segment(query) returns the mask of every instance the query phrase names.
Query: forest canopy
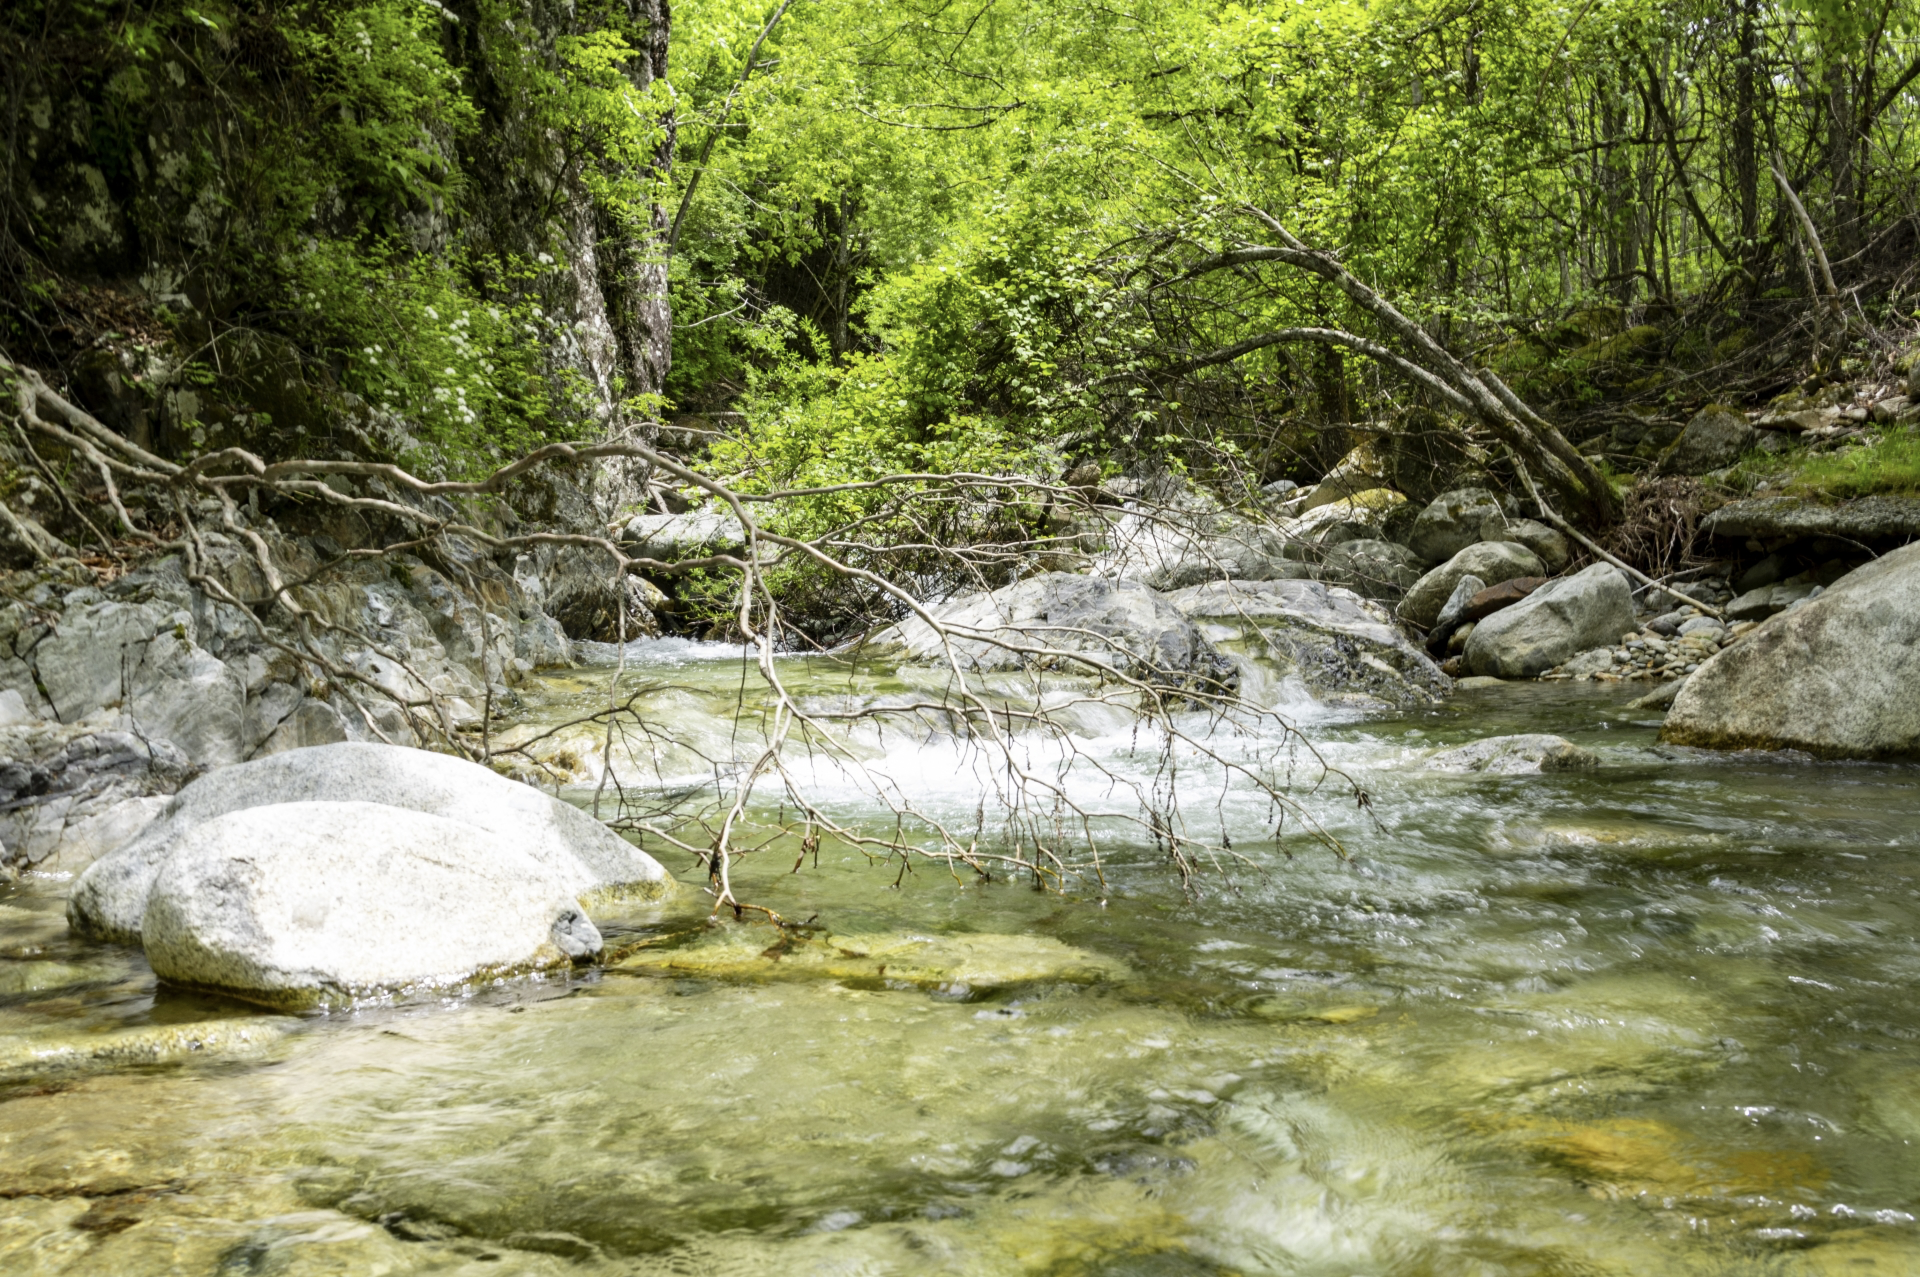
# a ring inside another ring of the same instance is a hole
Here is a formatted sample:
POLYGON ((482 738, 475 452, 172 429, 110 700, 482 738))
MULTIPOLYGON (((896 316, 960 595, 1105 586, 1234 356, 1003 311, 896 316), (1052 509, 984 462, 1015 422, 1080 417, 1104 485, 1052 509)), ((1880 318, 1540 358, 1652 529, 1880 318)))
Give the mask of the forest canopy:
POLYGON ((682 7, 680 189, 696 184, 675 249, 675 400, 688 409, 746 405, 756 442, 785 477, 936 463, 957 451, 1046 447, 1108 460, 1159 450, 1248 466, 1257 478, 1314 477, 1346 449, 1348 425, 1437 407, 1389 370, 1328 344, 1283 340, 1219 358, 1264 334, 1317 326, 1379 338, 1379 326, 1328 281, 1273 263, 1194 273, 1196 263, 1238 245, 1273 242, 1261 213, 1340 261, 1465 360, 1496 367, 1526 399, 1570 427, 1601 400, 1673 407, 1737 385, 1772 394, 1823 368, 1838 373, 1850 322, 1885 315, 1910 288, 1917 42, 1913 5, 1396 2, 1271 4, 873 3, 803 0, 720 24, 697 6, 682 7), (769 18, 777 18, 749 69, 744 55, 769 18))
POLYGON ((590 0, 265 0, 253 2, 34 0, 0 18, 10 142, 0 263, 0 323, 17 353, 60 369, 104 419, 182 455, 239 440, 273 453, 375 450, 432 473, 475 472, 536 444, 687 424, 701 462, 745 489, 910 471, 1188 468, 1228 487, 1318 478, 1358 441, 1385 434, 1522 460, 1590 517, 1611 517, 1609 421, 1624 410, 1674 417, 1720 397, 1757 401, 1885 360, 1870 336, 1911 305, 1920 34, 1913 3, 1401 0, 1219 4, 1158 0, 1124 9, 1076 0, 590 0), (134 342, 102 365, 104 332, 134 342))

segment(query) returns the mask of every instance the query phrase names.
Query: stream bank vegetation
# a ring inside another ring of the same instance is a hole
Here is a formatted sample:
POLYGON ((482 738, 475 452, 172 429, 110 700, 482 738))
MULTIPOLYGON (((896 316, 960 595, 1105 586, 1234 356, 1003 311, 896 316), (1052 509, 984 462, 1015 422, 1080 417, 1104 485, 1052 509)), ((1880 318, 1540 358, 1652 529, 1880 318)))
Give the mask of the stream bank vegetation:
MULTIPOLYGON (((507 673, 482 661, 487 703, 466 723, 420 678, 373 678, 322 639, 341 620, 308 603, 332 560, 429 555, 485 618, 487 577, 534 550, 578 557, 614 599, 598 640, 666 629, 743 641, 765 689, 762 748, 733 761, 702 821, 646 828, 705 860, 724 904, 734 857, 785 834, 1053 884, 1099 877, 1098 820, 1131 820, 1183 873, 1236 858, 1175 796, 1172 775, 1194 757, 1301 821, 1292 768, 1311 748, 1283 724, 1268 760, 1248 765, 1211 744, 1218 723, 1259 729, 1229 683, 1064 643, 1015 653, 1145 717, 1162 743, 1162 776, 1123 812, 1083 810, 1028 752, 1032 736, 1074 755, 1068 702, 997 686, 949 651, 950 682, 931 700, 851 711, 959 736, 989 757, 997 824, 952 828, 890 793, 901 826, 885 837, 838 826, 787 762, 795 748, 844 752, 845 722, 785 688, 779 656, 833 650, 957 595, 1084 563, 1114 509, 1198 535, 1192 494, 1285 536, 1283 491, 1356 467, 1416 505, 1468 482, 1503 490, 1589 547, 1663 581, 1701 562, 1701 514, 1761 483, 1833 497, 1914 490, 1915 443, 1898 420, 1855 452, 1758 452, 1706 477, 1654 474, 1685 422, 1709 404, 1828 409, 1908 371, 1915 305, 1920 5, 1818 1, 1557 6, 1461 0, 1106 7, 1065 0, 798 0, 762 5, 627 0, 362 0, 341 4, 30 1, 0 16, 7 132, 0 239, 0 337, 9 387, 0 504, 14 567, 111 577, 145 556, 178 555, 195 581, 328 687, 398 704, 408 738, 489 760, 507 673), (717 512, 738 547, 656 555, 612 532, 639 512, 717 512), (346 514, 361 534, 295 574, 286 546, 322 526, 318 511, 346 514), (243 549, 265 586, 248 598, 206 567, 210 532, 243 549)), ((672 730, 640 719, 617 673, 597 722, 605 745, 672 730)))

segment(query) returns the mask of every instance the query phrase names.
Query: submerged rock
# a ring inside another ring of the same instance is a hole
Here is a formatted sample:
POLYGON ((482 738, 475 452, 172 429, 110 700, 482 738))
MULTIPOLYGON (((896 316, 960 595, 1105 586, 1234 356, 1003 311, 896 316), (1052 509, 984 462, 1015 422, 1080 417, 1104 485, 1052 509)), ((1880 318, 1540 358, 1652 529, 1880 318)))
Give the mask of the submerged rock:
POLYGON ((1233 668, 1167 598, 1135 581, 1048 573, 988 593, 963 597, 932 611, 947 636, 945 643, 937 628, 916 617, 880 632, 864 645, 865 653, 917 664, 945 664, 950 650, 963 669, 984 671, 1029 668, 1092 672, 1099 666, 1165 683, 1196 679, 1227 687, 1233 668))
POLYGON ((911 934, 810 934, 734 927, 712 932, 681 948, 640 948, 612 964, 617 969, 744 980, 814 979, 903 984, 961 993, 1038 982, 1090 983, 1127 977, 1126 963, 1041 936, 982 934, 934 936, 911 934))
POLYGON ((87 1033, 61 1037, 0 1038, 0 1085, 15 1085, 80 1074, 106 1072, 137 1067, 259 1055, 288 1038, 294 1022, 282 1018, 252 1015, 234 1019, 143 1026, 103 1033, 87 1033))
POLYGON ((442 817, 364 802, 295 802, 245 809, 199 823, 177 839, 151 885, 140 929, 148 961, 162 979, 288 1009, 340 1006, 398 991, 435 988, 571 962, 600 951, 601 938, 559 877, 515 847, 513 838, 442 817))
MULTIPOLYGON (((345 743, 298 750, 212 772, 184 788, 168 802, 163 814, 129 843, 95 862, 79 879, 68 909, 74 929, 93 937, 127 943, 139 943, 150 890, 157 875, 197 827, 235 812, 295 804, 350 803, 361 809, 427 813, 509 841, 573 897, 588 901, 624 895, 656 895, 670 889, 670 878, 657 862, 582 812, 554 798, 467 761, 408 748, 357 743, 345 743)), ((292 836, 308 812, 304 807, 276 817, 292 836)))
POLYGON ((1427 765, 1431 770, 1501 774, 1517 774, 1579 770, 1597 767, 1600 763, 1596 755, 1558 736, 1547 734, 1523 734, 1489 738, 1441 751, 1430 758, 1427 765))
POLYGON ((1550 583, 1478 623, 1465 649, 1466 664, 1475 673, 1509 678, 1535 676, 1562 663, 1574 654, 1615 640, 1634 629, 1634 611, 1629 587, 1622 573, 1603 562, 1550 583))
POLYGON ((1897 550, 1843 577, 1819 595, 1769 619, 1700 666, 1677 696, 1662 733, 1663 741, 1721 749, 1798 749, 1823 757, 1884 757, 1920 755, 1920 544, 1897 550))
MULTIPOLYGON (((1208 642, 1273 678, 1297 677, 1311 694, 1322 701, 1413 705, 1430 703, 1447 692, 1451 684, 1435 663, 1401 634, 1385 608, 1342 588, 1312 581, 1217 582, 1168 594, 1166 601, 1197 624, 1208 642)), ((1245 668, 1240 679, 1243 695, 1253 690, 1245 668)))

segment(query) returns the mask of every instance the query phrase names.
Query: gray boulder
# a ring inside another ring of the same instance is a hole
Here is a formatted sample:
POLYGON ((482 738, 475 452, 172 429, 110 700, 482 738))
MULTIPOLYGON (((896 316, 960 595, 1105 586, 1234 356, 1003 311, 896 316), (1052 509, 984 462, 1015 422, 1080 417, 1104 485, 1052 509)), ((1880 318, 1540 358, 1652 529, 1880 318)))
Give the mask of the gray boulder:
POLYGON ((1467 546, 1443 564, 1429 571, 1411 587, 1399 605, 1398 614, 1404 621, 1423 629, 1430 628, 1461 579, 1469 574, 1492 586, 1518 577, 1546 575, 1545 566, 1531 550, 1516 542, 1482 542, 1467 546))
POLYGON ((1827 506, 1806 498, 1785 496, 1738 500, 1713 511, 1701 520, 1701 530, 1714 537, 1751 538, 1764 542, 1784 542, 1808 538, 1829 537, 1848 541, 1878 543, 1920 539, 1920 497, 1870 496, 1827 506))
POLYGON ((344 742, 348 740, 347 721, 340 711, 326 702, 307 697, 299 702, 294 710, 280 721, 257 752, 263 757, 294 750, 344 742))
POLYGON ((1453 629, 1460 625, 1467 608, 1474 596, 1488 587, 1479 577, 1469 574, 1460 578, 1438 614, 1433 628, 1437 631, 1453 629))
POLYGON ((1758 433, 1741 414, 1724 407, 1714 405, 1703 409, 1688 422, 1678 438, 1659 458, 1656 469, 1659 474, 1697 476, 1732 465, 1757 441, 1758 433))
POLYGON ((1609 646, 1599 646, 1578 653, 1558 665, 1556 672, 1570 679, 1581 680, 1609 672, 1614 666, 1613 649, 1609 646))
POLYGON ((32 654, 34 668, 58 718, 71 722, 101 707, 120 706, 142 734, 170 739, 196 762, 209 766, 238 761, 246 753, 246 685, 231 668, 195 643, 196 623, 190 613, 153 603, 103 601, 70 609, 32 654))
POLYGON ((96 861, 79 877, 69 904, 69 920, 77 931, 105 940, 137 944, 151 886, 167 860, 196 827, 234 812, 287 803, 356 802, 442 817, 509 840, 575 897, 588 901, 627 896, 656 896, 670 890, 671 880, 657 862, 576 808, 471 762, 421 750, 349 741, 292 751, 214 771, 185 787, 169 801, 162 815, 130 842, 96 861))
POLYGON ((1398 600, 1423 574, 1421 561, 1406 547, 1384 540, 1362 538, 1335 544, 1326 550, 1319 574, 1322 580, 1350 588, 1365 598, 1389 601, 1398 600))
POLYGON ((1667 709, 1672 705, 1685 683, 1685 678, 1663 683, 1652 691, 1629 702, 1627 707, 1638 709, 1667 709))
POLYGON ((1734 620, 1763 620, 1821 592, 1821 587, 1809 580, 1763 586, 1743 593, 1726 606, 1727 615, 1734 620))
POLYGON ((1163 682, 1230 680, 1231 667, 1182 613, 1160 594, 1136 582, 1049 572, 988 593, 965 596, 931 612, 946 636, 918 616, 882 631, 864 643, 865 653, 912 664, 946 664, 949 650, 966 670, 1047 669, 1096 673, 1099 667, 1163 682))
POLYGON ((1870 407, 1869 416, 1875 423, 1890 424, 1910 416, 1914 401, 1906 395, 1894 395, 1876 402, 1870 407))
POLYGON ((1602 562, 1543 586, 1518 602, 1481 620, 1465 647, 1465 662, 1474 673, 1509 678, 1537 676, 1582 651, 1613 642, 1634 628, 1634 609, 1627 580, 1616 568, 1602 562))
POLYGON ((624 549, 630 554, 668 562, 737 550, 744 546, 744 537, 740 523, 730 511, 709 506, 679 514, 655 514, 635 516, 624 525, 620 538, 624 549))
POLYGON ((1567 540, 1562 534, 1546 525, 1531 519, 1507 519, 1503 517, 1488 520, 1483 524, 1481 541, 1506 541, 1521 544, 1532 550, 1545 566, 1549 573, 1557 573, 1563 570, 1571 560, 1571 550, 1567 540))
POLYGON ((1215 526, 1205 535, 1160 527, 1133 547, 1143 569, 1138 579, 1152 589, 1166 590, 1221 579, 1270 579, 1304 573, 1304 568, 1291 560, 1287 538, 1267 526, 1232 516, 1221 516, 1209 521, 1215 526))
POLYGON ((1490 518, 1503 518, 1504 513, 1497 497, 1489 490, 1482 488, 1465 488, 1441 494, 1424 508, 1416 519, 1408 540, 1408 547, 1426 563, 1433 564, 1448 560, 1470 545, 1482 540, 1482 525, 1490 518))
POLYGON ((1264 582, 1218 582, 1173 592, 1165 600, 1197 625, 1206 642, 1236 663, 1242 699, 1269 706, 1282 700, 1284 683, 1296 679, 1313 698, 1326 703, 1370 705, 1419 705, 1433 703, 1452 686, 1436 664, 1402 635, 1385 608, 1346 589, 1314 581, 1285 580, 1264 582))
POLYGON ((1525 734, 1488 738, 1438 752, 1426 763, 1431 770, 1499 774, 1519 774, 1593 769, 1600 763, 1596 755, 1558 736, 1546 734, 1525 734))
POLYGON ((1677 697, 1661 736, 1674 743, 1715 748, 1799 749, 1824 757, 1899 757, 1920 754, 1920 544, 1899 549, 1842 577, 1819 595, 1767 620, 1700 666, 1677 697))
POLYGON ((238 810, 197 824, 180 837, 152 882, 140 926, 149 963, 163 981, 222 991, 289 1010, 342 1006, 403 991, 425 990, 561 964, 599 952, 602 940, 564 882, 515 845, 517 839, 446 818, 365 802, 291 802, 238 810))
POLYGON ((149 739, 102 726, 99 717, 71 725, 31 722, 0 729, 0 862, 0 867, 74 873, 133 837, 165 807, 168 797, 195 772, 181 752, 165 739, 149 739))

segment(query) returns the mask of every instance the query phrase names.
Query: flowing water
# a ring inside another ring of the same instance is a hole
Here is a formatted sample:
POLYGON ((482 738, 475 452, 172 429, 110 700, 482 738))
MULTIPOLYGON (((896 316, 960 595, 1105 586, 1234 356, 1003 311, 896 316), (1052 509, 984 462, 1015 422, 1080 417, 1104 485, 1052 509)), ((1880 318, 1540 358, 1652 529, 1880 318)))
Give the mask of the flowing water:
MULTIPOLYGON (((604 968, 444 999, 300 1021, 156 987, 136 954, 67 938, 60 881, 28 879, 0 901, 0 1272, 35 1273, 1867 1274, 1920 1272, 1920 769, 1663 751, 1631 688, 1518 685, 1461 693, 1440 709, 1388 716, 1297 709, 1314 747, 1371 793, 1370 812, 1335 784, 1303 799, 1351 856, 1274 838, 1268 808, 1190 759, 1188 819, 1224 829, 1249 864, 1183 889, 1147 840, 1103 824, 1105 876, 1053 894, 924 866, 907 876, 830 843, 796 874, 791 840, 740 862, 737 893, 816 927, 786 936, 762 921, 705 923, 704 871, 688 855, 660 853, 686 884, 674 903, 605 925, 616 959, 604 968), (1556 731, 1601 755, 1597 772, 1510 776, 1437 774, 1421 765, 1438 746, 1518 731, 1556 731)), ((674 643, 633 648, 629 678, 650 713, 696 747, 635 744, 618 779, 661 801, 699 802, 717 764, 752 752, 754 724, 729 712, 744 672, 726 653, 674 643)), ((854 750, 924 810, 968 820, 987 777, 937 732, 859 738, 854 750)), ((1153 752, 1124 721, 1076 710, 1086 756, 1145 776, 1153 752)), ((551 677, 528 712, 541 725, 605 700, 603 670, 551 677)), ((889 812, 828 762, 806 774, 842 819, 890 829, 889 812)), ((821 673, 794 662, 795 686, 818 702, 912 693, 880 677, 821 673)), ((568 764, 594 779, 591 741, 576 731, 568 764)))

